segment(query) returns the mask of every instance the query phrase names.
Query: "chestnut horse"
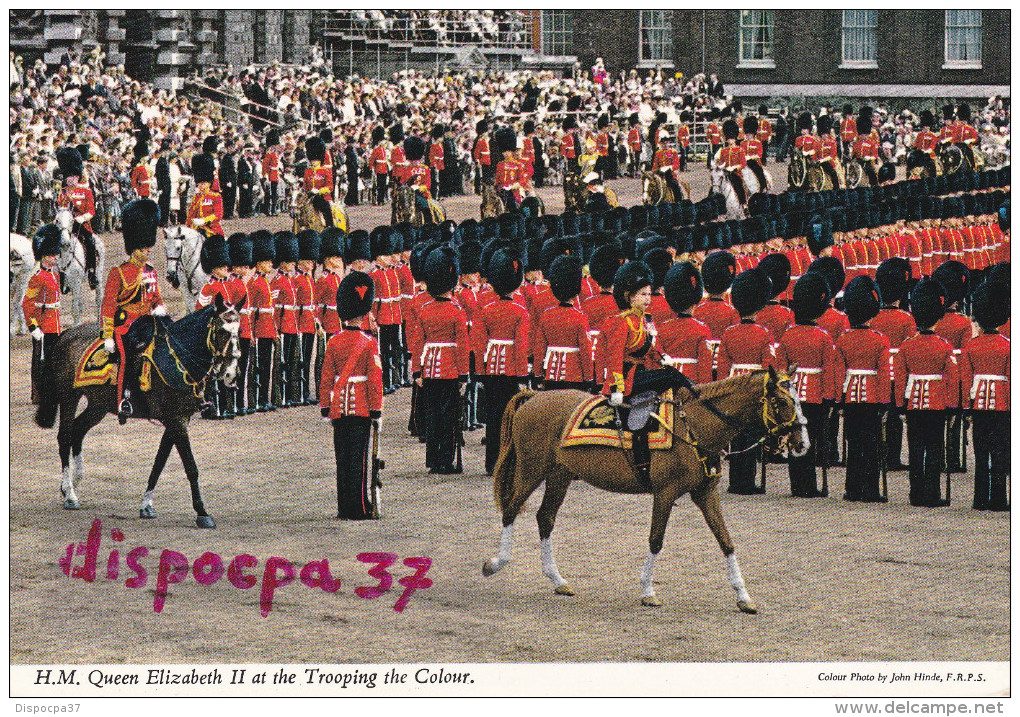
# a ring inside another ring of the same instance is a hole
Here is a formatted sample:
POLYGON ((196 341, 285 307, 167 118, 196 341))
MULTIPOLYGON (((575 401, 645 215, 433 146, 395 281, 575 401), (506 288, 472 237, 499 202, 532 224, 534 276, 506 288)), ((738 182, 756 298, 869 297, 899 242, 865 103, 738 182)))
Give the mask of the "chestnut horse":
MULTIPOLYGON (((788 377, 771 368, 697 387, 697 395, 686 394, 677 409, 671 450, 652 450, 650 478, 653 505, 648 554, 640 577, 643 606, 660 606, 652 585, 654 561, 662 546, 666 527, 674 503, 687 492, 701 510, 726 559, 730 584, 736 592, 741 611, 755 614, 756 608, 746 589, 732 543, 723 520, 718 492, 719 473, 710 469, 735 436, 744 429, 787 440, 794 456, 803 456, 810 447, 804 418, 788 377)), ((503 513, 499 554, 483 563, 483 575, 490 576, 510 562, 514 521, 530 495, 545 480, 544 498, 537 512, 543 573, 554 583, 556 594, 576 594, 557 569, 550 537, 558 510, 564 499, 571 480, 580 479, 606 491, 635 494, 648 492, 635 475, 628 454, 616 448, 597 446, 561 447, 561 435, 572 412, 591 395, 571 389, 538 393, 522 391, 506 407, 501 428, 501 450, 493 473, 496 503, 503 513)))

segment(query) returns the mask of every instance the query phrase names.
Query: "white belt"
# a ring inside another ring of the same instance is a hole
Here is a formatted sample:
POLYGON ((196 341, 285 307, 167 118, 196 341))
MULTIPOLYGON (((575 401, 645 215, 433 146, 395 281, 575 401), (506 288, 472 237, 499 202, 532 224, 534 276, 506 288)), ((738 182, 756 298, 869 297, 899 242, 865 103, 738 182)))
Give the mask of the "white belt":
POLYGON ((60 301, 51 304, 45 303, 35 303, 35 307, 46 309, 55 309, 60 308, 60 301))
POLYGON ((348 378, 347 382, 348 384, 355 383, 363 383, 367 381, 367 376, 363 375, 356 376, 352 376, 348 378))
POLYGON ((958 356, 962 354, 962 349, 953 349, 953 352, 954 356, 958 356))
POLYGON ((261 307, 252 310, 264 314, 270 314, 274 313, 275 309, 273 308, 266 308, 261 307))
POLYGON ((315 309, 317 307, 314 305, 302 305, 298 308, 301 308, 303 310, 311 311, 315 309))
POLYGON ((914 383, 918 381, 929 382, 944 380, 942 374, 909 374, 905 389, 905 398, 910 398, 914 383))
POLYGON ((295 311, 302 307, 295 305, 282 305, 280 308, 283 310, 295 311))
POLYGON ((813 368, 802 368, 798 367, 795 372, 796 374, 811 375, 816 375, 822 373, 822 369, 817 367, 813 368))
POLYGON ((402 296, 397 296, 395 297, 390 297, 380 298, 377 300, 381 303, 391 303, 396 302, 401 300, 402 296))
POLYGON ((249 315, 252 313, 253 309, 250 307, 245 307, 241 309, 239 313, 242 315, 249 315))
POLYGON ((988 382, 997 382, 999 381, 1008 382, 1009 378, 1003 375, 985 374, 974 374, 972 384, 970 391, 970 398, 972 399, 976 398, 978 388, 980 383, 987 381, 988 382))
POLYGON ((550 359, 554 354, 558 354, 564 356, 568 354, 579 353, 578 347, 548 346, 546 352, 543 363, 543 369, 548 369, 548 366, 550 359))
POLYGON ((873 376, 877 376, 878 375, 876 370, 868 369, 847 369, 846 374, 846 378, 843 385, 843 392, 846 393, 851 381, 854 377, 873 376))
POLYGON ((698 359, 694 358, 680 357, 674 357, 664 356, 663 363, 668 366, 685 365, 692 365, 698 363, 698 359))
POLYGON ((512 346, 515 341, 508 339, 489 339, 483 357, 484 362, 488 362, 492 348, 502 346, 512 346))
POLYGON ((730 370, 730 377, 734 376, 739 371, 744 371, 748 372, 762 369, 763 365, 756 363, 743 363, 741 364, 732 364, 730 370))
POLYGON ((706 339, 706 344, 714 351, 718 350, 718 348, 721 344, 721 340, 711 339, 706 339))
POLYGON ((890 348, 889 350, 890 354, 895 354, 899 353, 900 349, 898 348, 890 348))

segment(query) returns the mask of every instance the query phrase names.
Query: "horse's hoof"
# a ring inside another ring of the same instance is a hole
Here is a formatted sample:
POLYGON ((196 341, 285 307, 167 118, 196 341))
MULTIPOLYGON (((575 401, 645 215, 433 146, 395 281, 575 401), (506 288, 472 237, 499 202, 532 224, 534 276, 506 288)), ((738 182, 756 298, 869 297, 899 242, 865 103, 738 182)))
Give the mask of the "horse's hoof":
POLYGON ((652 595, 653 596, 646 596, 642 597, 641 601, 641 605, 647 607, 660 607, 662 604, 660 600, 656 596, 652 595))
POLYGON ((216 528, 216 523, 212 516, 206 515, 201 515, 196 517, 196 524, 198 528, 207 529, 211 529, 216 528))
POLYGON ((142 519, 154 519, 157 517, 157 513, 151 505, 149 505, 139 510, 139 517, 142 519))
POLYGON ((63 506, 64 510, 81 510, 81 504, 79 500, 66 498, 64 501, 63 506))
POLYGON ((488 559, 483 562, 482 571, 483 576, 490 577, 496 573, 497 569, 493 565, 493 561, 490 559, 488 559))
POLYGON ((564 585, 557 586, 554 591, 556 595, 571 596, 576 595, 575 591, 567 584, 562 584, 564 585))
POLYGON ((755 605, 752 601, 747 601, 739 600, 738 605, 740 611, 749 614, 757 614, 758 611, 755 605))

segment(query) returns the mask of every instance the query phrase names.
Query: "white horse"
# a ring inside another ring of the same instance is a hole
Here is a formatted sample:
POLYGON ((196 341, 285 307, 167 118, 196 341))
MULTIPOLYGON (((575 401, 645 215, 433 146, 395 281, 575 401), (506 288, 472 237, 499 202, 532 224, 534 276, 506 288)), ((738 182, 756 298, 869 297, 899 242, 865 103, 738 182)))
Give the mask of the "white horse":
MULTIPOLYGON (((57 264, 61 280, 61 291, 65 294, 70 293, 72 297, 70 308, 68 326, 83 323, 90 320, 86 315, 87 298, 89 290, 85 267, 85 253, 83 245, 72 232, 73 216, 69 208, 63 208, 57 211, 54 222, 61 231, 61 252, 57 264)), ((92 233, 96 251, 96 270, 97 284, 94 292, 96 319, 101 320, 105 273, 105 244, 97 233, 92 233)))
POLYGON ((204 238, 201 233, 187 226, 176 226, 164 230, 165 240, 167 279, 171 285, 182 292, 185 311, 189 313, 193 310, 200 292, 207 282, 209 276, 202 270, 200 258, 204 238))
MULTIPOLYGON (((726 219, 744 219, 746 215, 744 207, 741 203, 737 194, 728 178, 726 177, 726 173, 721 167, 714 165, 711 171, 711 192, 722 194, 725 200, 726 210, 726 219)), ((745 187, 747 186, 745 177, 745 187)))
POLYGON ((28 328, 21 310, 21 305, 30 279, 33 274, 36 263, 33 252, 31 239, 22 235, 10 232, 10 283, 13 294, 12 301, 10 333, 12 338, 16 335, 27 333, 28 328))

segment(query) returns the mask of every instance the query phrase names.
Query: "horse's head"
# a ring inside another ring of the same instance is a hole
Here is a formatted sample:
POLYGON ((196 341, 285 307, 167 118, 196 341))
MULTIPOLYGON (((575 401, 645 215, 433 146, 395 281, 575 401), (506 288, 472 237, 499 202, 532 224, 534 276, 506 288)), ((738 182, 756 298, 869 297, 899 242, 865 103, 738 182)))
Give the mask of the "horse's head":
POLYGON ((71 233, 73 226, 73 215, 70 209, 65 207, 58 210, 55 215, 54 223, 62 232, 71 233))
POLYGON ((801 409, 799 399, 791 390, 791 381, 788 375, 770 367, 765 375, 764 382, 762 417, 766 430, 770 436, 776 436, 782 441, 786 441, 790 451, 796 457, 803 457, 811 447, 807 429, 807 421, 801 409))
POLYGON ((239 310, 244 306, 244 298, 236 305, 223 300, 222 295, 216 295, 213 311, 215 315, 209 326, 208 347, 213 357, 213 362, 209 372, 212 377, 222 381, 229 387, 234 387, 238 375, 240 352, 238 341, 240 322, 239 310))
POLYGON ((167 280, 174 289, 179 289, 180 285, 179 271, 183 249, 183 233, 181 227, 173 227, 168 229, 164 229, 167 275, 167 280))

